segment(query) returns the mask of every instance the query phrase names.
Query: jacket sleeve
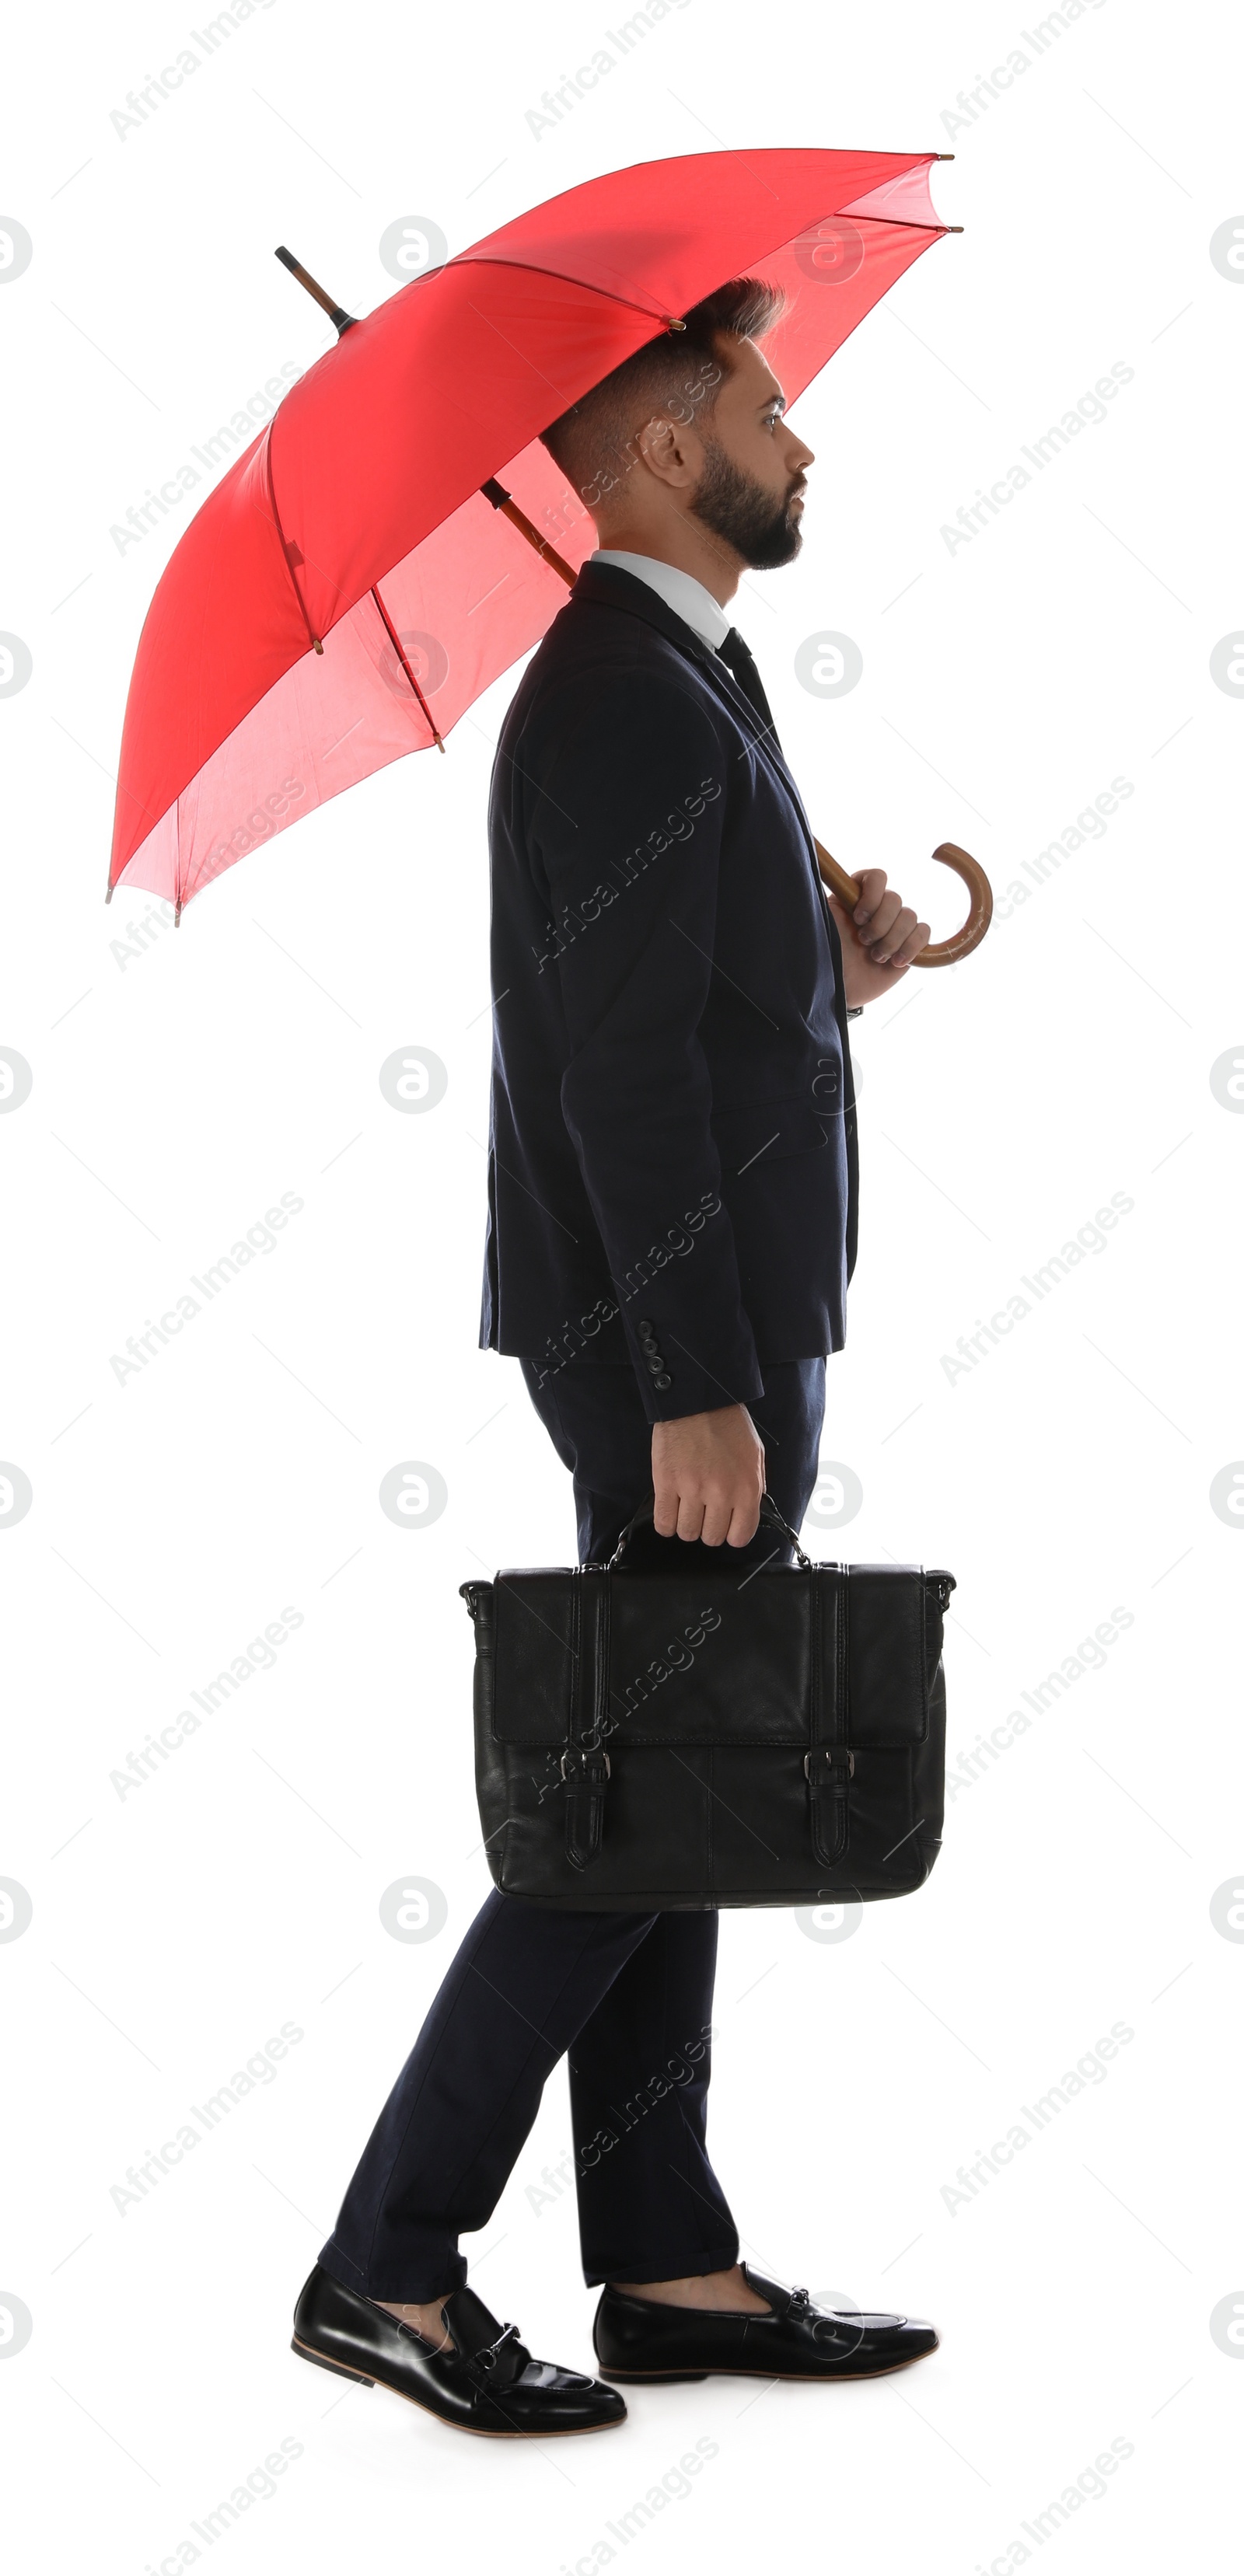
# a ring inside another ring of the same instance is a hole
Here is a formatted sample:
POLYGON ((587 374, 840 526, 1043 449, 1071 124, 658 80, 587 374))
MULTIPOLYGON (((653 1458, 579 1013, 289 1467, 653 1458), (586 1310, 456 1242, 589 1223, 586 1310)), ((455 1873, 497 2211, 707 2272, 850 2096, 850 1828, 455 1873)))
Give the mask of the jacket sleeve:
POLYGON ((744 1308, 733 1231, 720 1191, 720 1164, 711 1128, 712 1084, 698 1032, 712 982, 719 865, 727 796, 726 759, 716 728, 695 695, 661 672, 631 672, 572 694, 530 793, 527 844, 549 906, 548 942, 532 967, 559 980, 570 1047, 560 1101, 607 1257, 647 1415, 653 1422, 759 1398, 764 1390, 752 1330, 744 1308))

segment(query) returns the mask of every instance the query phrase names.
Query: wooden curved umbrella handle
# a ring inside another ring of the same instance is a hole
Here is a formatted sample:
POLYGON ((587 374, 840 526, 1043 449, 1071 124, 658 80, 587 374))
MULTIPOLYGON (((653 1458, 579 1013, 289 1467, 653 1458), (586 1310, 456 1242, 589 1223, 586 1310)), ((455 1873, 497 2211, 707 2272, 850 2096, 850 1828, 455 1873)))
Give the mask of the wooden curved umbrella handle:
MULTIPOLYGON (((917 967, 936 967, 956 963, 974 950, 985 936, 992 917, 993 901, 991 885, 979 862, 957 845, 946 842, 934 849, 933 860, 953 870, 968 885, 972 899, 968 916, 960 930, 945 940, 929 943, 910 963, 917 967)), ((860 888, 817 839, 814 844, 822 878, 843 904, 853 909, 860 897, 860 888)))

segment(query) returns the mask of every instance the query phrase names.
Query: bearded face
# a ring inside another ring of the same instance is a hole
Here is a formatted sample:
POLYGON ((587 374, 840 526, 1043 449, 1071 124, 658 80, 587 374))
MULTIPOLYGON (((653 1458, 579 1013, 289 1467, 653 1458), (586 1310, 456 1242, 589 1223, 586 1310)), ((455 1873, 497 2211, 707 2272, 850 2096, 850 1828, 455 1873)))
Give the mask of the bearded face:
POLYGON ((692 515, 733 548, 746 564, 756 570, 777 568, 793 560, 801 548, 800 512, 792 506, 805 489, 806 477, 801 469, 792 477, 786 495, 777 504, 770 489, 736 465, 717 441, 705 435, 705 466, 690 507, 692 515))

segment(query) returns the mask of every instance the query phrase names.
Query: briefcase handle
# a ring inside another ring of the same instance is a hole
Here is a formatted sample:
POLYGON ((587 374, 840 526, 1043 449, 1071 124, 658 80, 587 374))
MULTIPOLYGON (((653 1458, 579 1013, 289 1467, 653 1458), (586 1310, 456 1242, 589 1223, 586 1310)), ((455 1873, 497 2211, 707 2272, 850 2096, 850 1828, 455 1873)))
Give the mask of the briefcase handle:
MULTIPOLYGON (((761 1500, 759 1517, 762 1525, 775 1529, 793 1548, 797 1562, 802 1569, 811 1570, 812 1562, 803 1550, 798 1537, 766 1494, 761 1500)), ((629 1540, 636 1529, 653 1522, 655 1497, 650 1497, 634 1514, 622 1532, 612 1555, 607 1561, 605 1570, 612 1572, 618 1568, 629 1540)))

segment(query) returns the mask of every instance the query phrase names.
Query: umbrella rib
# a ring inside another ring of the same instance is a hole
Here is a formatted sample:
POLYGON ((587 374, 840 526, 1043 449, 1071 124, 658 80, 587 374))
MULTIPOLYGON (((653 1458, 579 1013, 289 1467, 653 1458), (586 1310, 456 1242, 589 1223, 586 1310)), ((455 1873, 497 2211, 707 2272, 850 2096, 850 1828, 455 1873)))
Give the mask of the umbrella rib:
POLYGON ((286 569, 306 627, 309 641, 316 653, 323 654, 323 643, 313 632, 305 603, 295 577, 275 495, 271 450, 271 424, 265 442, 265 461, 268 498, 286 569))
POLYGON ((444 755, 445 745, 422 690, 414 674, 404 649, 379 593, 378 586, 372 585, 371 593, 402 666, 428 723, 438 748, 444 755))
MULTIPOLYGON (((516 260, 497 254, 466 252, 457 255, 448 265, 483 264, 512 266, 537 275, 556 279, 587 291, 599 293, 609 300, 663 322, 666 328, 683 329, 686 324, 678 317, 670 316, 586 279, 563 272, 551 270, 539 263, 516 260)), ((915 229, 937 237, 948 232, 961 232, 964 227, 915 223, 911 220, 861 214, 858 218, 843 214, 840 220, 861 222, 891 229, 915 229)), ((832 209, 830 214, 817 219, 820 223, 834 220, 840 211, 832 209)))
POLYGON ((449 265, 480 264, 504 265, 522 269, 539 276, 554 278, 586 291, 599 293, 607 299, 660 321, 667 327, 684 329, 685 325, 680 318, 668 315, 585 279, 563 272, 551 270, 538 263, 509 259, 499 255, 469 252, 458 255, 449 265))
POLYGON ((965 227, 957 225, 938 225, 917 224, 909 219, 869 216, 862 213, 859 217, 851 216, 843 219, 858 224, 875 224, 885 229, 915 229, 939 237, 949 233, 961 233, 965 227))

